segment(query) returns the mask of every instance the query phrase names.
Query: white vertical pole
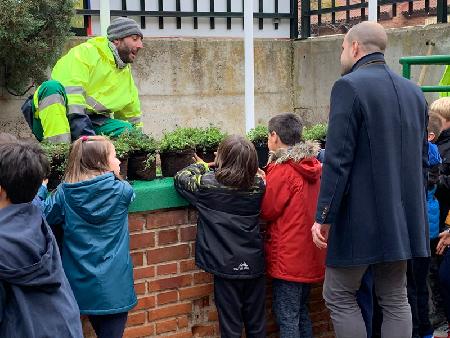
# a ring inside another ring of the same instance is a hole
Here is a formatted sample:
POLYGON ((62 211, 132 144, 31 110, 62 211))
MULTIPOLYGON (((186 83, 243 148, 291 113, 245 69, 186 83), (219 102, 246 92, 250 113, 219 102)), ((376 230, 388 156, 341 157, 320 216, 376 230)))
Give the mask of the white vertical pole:
POLYGON ((247 132, 255 126, 254 105, 254 62, 253 29, 253 0, 244 0, 244 32, 245 36, 244 38, 245 60, 245 127, 247 132))
POLYGON ((110 0, 100 0, 100 21, 101 35, 106 37, 107 33, 107 29, 110 24, 110 0))
POLYGON ((377 22, 377 0, 369 0, 368 3, 368 21, 377 22))

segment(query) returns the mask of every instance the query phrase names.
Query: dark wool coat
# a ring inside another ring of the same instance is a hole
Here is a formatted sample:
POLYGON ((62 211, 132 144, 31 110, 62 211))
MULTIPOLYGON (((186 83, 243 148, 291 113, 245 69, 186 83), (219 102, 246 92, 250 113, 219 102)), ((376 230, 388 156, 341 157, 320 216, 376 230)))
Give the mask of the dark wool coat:
POLYGON ((421 90, 414 84, 391 71, 385 63, 383 53, 373 53, 362 58, 353 67, 350 73, 344 76, 335 83, 332 90, 328 133, 324 166, 316 218, 317 223, 331 223, 328 242, 327 265, 336 267, 353 266, 403 260, 413 257, 429 257, 429 233, 426 206, 426 189, 425 174, 428 157, 427 134, 427 105, 421 90))

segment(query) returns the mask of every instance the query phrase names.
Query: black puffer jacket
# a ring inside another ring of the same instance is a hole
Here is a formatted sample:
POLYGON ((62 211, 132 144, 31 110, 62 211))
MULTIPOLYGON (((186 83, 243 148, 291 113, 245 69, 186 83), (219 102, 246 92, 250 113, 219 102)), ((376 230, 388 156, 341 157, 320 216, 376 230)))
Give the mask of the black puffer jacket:
POLYGON ((196 250, 196 265, 204 270, 220 277, 233 279, 250 278, 255 278, 264 274, 264 254, 263 241, 260 231, 259 223, 260 207, 264 190, 264 184, 260 177, 256 177, 254 186, 245 191, 222 185, 216 180, 214 172, 208 170, 204 164, 199 163, 191 165, 177 173, 175 177, 175 186, 178 192, 197 208, 199 215, 197 227, 196 250))

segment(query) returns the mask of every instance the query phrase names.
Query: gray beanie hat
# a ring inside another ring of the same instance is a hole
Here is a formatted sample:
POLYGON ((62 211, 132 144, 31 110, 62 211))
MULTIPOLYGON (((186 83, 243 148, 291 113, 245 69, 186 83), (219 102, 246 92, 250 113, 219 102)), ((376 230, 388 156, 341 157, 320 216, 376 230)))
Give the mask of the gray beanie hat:
POLYGON ((110 41, 123 38, 132 35, 139 35, 142 39, 143 35, 142 32, 138 24, 132 19, 124 17, 118 17, 111 21, 110 25, 107 29, 107 36, 110 41))

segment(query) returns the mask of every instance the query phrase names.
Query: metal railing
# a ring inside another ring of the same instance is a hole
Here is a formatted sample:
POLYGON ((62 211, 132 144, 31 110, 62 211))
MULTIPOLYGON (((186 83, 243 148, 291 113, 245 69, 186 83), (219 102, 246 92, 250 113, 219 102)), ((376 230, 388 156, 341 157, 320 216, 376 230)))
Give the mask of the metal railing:
MULTIPOLYGON (((432 55, 430 56, 417 56, 401 57, 399 61, 402 66, 402 74, 404 78, 411 79, 411 65, 450 65, 450 55, 432 55)), ((422 92, 450 92, 450 84, 445 86, 421 86, 422 92)))
MULTIPOLYGON (((343 23, 349 24, 355 19, 350 16, 355 10, 359 11, 358 20, 360 21, 367 20, 367 14, 366 9, 368 6, 368 1, 364 0, 359 0, 359 2, 353 3, 349 0, 338 0, 339 4, 345 1, 345 5, 336 4, 336 0, 330 0, 330 4, 326 6, 323 6, 325 0, 318 0, 314 1, 314 6, 318 9, 311 9, 311 0, 301 0, 301 38, 307 38, 311 36, 311 29, 312 23, 311 17, 315 17, 318 27, 323 23, 322 15, 331 14, 330 24, 336 24, 336 13, 345 13, 345 19, 343 19, 343 23)), ((378 18, 380 18, 380 6, 390 5, 392 8, 392 16, 397 16, 397 4, 402 3, 408 3, 408 15, 412 15, 414 11, 414 1, 408 0, 379 0, 378 3, 377 10, 378 18)), ((435 9, 438 23, 447 23, 448 7, 447 0, 437 0, 437 5, 435 9)), ((424 0, 424 6, 420 9, 424 9, 427 14, 431 12, 430 4, 430 0, 424 0)))
MULTIPOLYGON (((181 18, 189 17, 193 19, 192 24, 194 29, 198 29, 198 17, 209 18, 209 23, 210 29, 215 29, 215 18, 227 18, 226 25, 228 30, 232 30, 232 18, 242 18, 242 26, 243 24, 244 12, 231 11, 231 3, 238 0, 226 0, 227 11, 223 12, 215 11, 214 0, 209 0, 209 11, 198 11, 198 0, 190 0, 193 4, 193 11, 181 11, 181 0, 176 0, 176 11, 170 11, 164 10, 163 0, 158 0, 158 10, 146 10, 146 0, 140 0, 140 10, 127 10, 127 0, 122 0, 122 10, 111 10, 111 16, 135 16, 140 17, 140 24, 142 29, 146 29, 146 17, 154 17, 158 18, 159 29, 164 29, 164 18, 176 18, 176 29, 182 29, 182 22, 181 18)), ((273 19, 273 24, 278 30, 279 20, 290 20, 290 38, 294 39, 298 37, 298 0, 288 0, 290 5, 290 13, 278 13, 279 2, 284 0, 273 0, 275 11, 272 13, 264 12, 263 4, 263 0, 259 0, 259 11, 254 13, 254 17, 258 19, 258 26, 261 31, 264 27, 264 23, 263 19, 273 19)), ((87 35, 90 16, 100 16, 100 10, 88 9, 88 0, 83 0, 83 9, 77 9, 75 14, 83 16, 84 20, 84 28, 73 29, 77 35, 87 35)), ((242 0, 242 8, 244 8, 244 0, 242 0)), ((182 0, 187 2, 189 0, 182 0)))

